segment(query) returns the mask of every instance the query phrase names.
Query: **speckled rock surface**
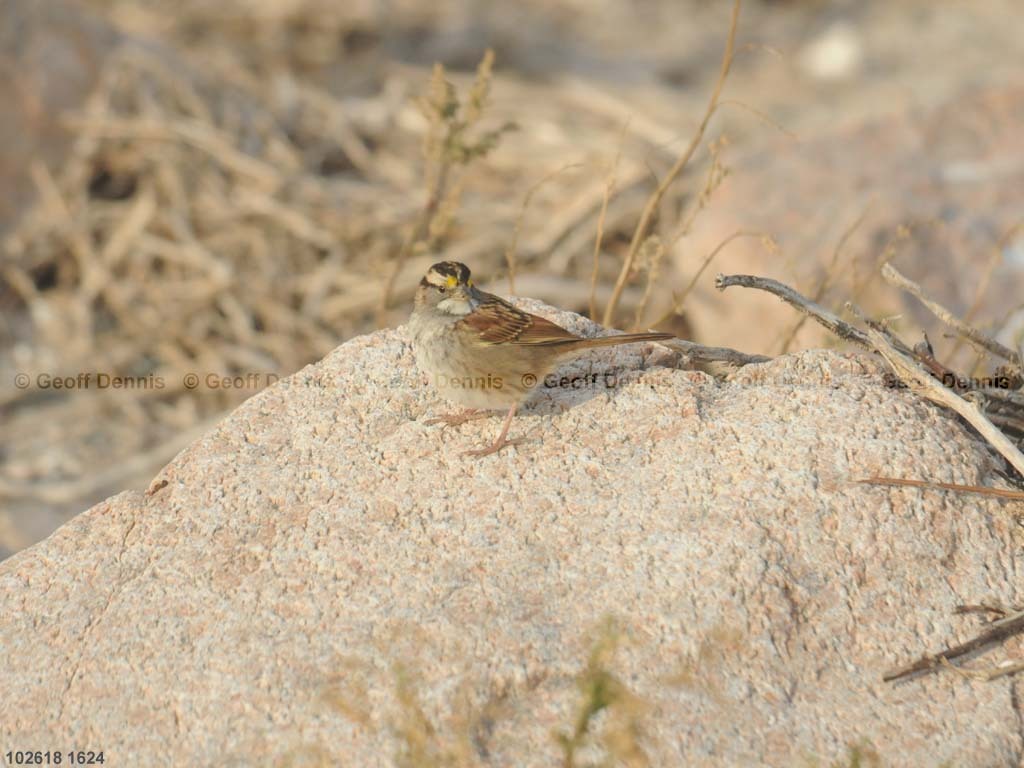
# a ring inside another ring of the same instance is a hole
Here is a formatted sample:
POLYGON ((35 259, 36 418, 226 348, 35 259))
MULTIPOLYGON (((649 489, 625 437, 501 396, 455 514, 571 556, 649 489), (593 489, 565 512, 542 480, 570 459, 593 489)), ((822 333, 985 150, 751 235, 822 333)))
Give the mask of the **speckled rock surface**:
MULTIPOLYGON (((877 751, 885 765, 1017 765, 1023 748, 1017 680, 982 683, 945 673, 894 686, 881 683, 882 671, 975 631, 978 620, 952 615, 960 602, 1021 602, 1014 507, 915 490, 854 486, 847 480, 876 473, 966 483, 997 483, 988 454, 949 415, 905 392, 885 388, 871 360, 816 350, 745 369, 723 384, 702 373, 658 367, 655 347, 610 350, 575 362, 569 373, 618 371, 614 388, 553 390, 512 426, 532 442, 480 460, 458 454, 494 437, 498 418, 446 430, 423 422, 446 407, 421 384, 403 329, 353 339, 322 361, 254 397, 164 469, 147 495, 123 493, 75 518, 52 536, 0 565, 0 745, 4 749, 103 749, 108 765, 392 765, 410 745, 409 721, 429 722, 421 754, 448 755, 449 765, 560 766, 555 730, 569 730, 581 700, 575 681, 586 662, 593 629, 607 614, 617 618, 629 638, 608 664, 639 700, 642 746, 653 765, 828 765, 856 744, 877 751)), ((545 310, 554 320, 583 331, 586 320, 545 310)))

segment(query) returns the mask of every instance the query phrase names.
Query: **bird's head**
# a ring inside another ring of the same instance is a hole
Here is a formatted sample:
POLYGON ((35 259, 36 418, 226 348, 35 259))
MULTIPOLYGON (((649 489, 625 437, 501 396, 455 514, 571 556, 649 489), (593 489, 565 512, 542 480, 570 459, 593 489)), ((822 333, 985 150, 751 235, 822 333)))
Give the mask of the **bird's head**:
POLYGON ((432 308, 450 315, 460 316, 468 314, 476 307, 479 302, 477 289, 473 285, 469 268, 462 263, 451 261, 443 261, 432 265, 420 282, 414 303, 417 309, 432 308))

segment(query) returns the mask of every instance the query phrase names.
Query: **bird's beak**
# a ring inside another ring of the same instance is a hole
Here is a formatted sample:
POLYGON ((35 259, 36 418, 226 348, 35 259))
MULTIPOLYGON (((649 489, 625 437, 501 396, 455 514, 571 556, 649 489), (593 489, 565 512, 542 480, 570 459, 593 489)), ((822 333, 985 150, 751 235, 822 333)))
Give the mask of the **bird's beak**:
POLYGON ((468 303, 471 307, 475 308, 479 302, 476 296, 476 289, 470 286, 460 285, 455 290, 453 294, 453 299, 457 301, 468 303))

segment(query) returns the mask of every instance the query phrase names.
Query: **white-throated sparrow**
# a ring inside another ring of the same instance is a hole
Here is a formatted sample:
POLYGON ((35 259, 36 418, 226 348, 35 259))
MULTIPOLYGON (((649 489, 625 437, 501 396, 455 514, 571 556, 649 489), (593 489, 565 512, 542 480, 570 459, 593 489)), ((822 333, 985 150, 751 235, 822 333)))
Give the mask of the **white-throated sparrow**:
MULTIPOLYGON (((517 407, 564 357, 591 348, 675 338, 672 334, 649 332, 590 338, 580 337, 541 317, 522 311, 495 295, 474 288, 468 267, 458 262, 445 261, 433 264, 419 284, 409 325, 418 364, 446 398, 475 410, 509 408, 499 436, 492 445, 466 453, 481 456, 522 441, 506 439, 517 407)), ((441 417, 432 421, 458 424, 477 415, 441 417)))

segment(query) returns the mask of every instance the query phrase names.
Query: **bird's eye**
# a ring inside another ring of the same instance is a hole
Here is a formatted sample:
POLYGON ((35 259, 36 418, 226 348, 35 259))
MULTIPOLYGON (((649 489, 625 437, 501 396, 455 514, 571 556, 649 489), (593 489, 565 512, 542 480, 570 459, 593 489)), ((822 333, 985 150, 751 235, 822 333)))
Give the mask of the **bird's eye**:
POLYGON ((447 289, 445 286, 438 286, 438 291, 443 294, 446 293, 447 289))

